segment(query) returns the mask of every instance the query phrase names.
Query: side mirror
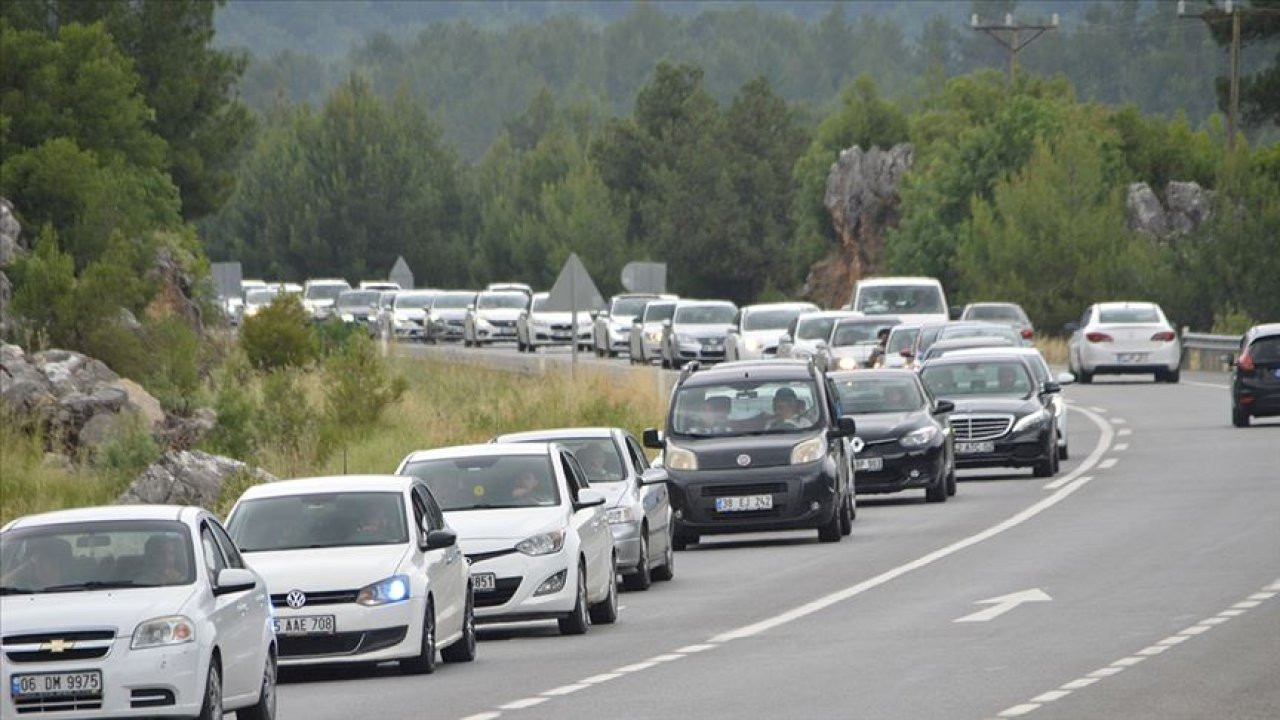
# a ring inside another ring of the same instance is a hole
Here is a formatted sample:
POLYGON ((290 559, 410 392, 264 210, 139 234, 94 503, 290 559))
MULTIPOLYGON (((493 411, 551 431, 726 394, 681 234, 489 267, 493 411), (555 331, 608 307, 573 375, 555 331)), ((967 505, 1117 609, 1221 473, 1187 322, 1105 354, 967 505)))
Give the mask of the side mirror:
POLYGON ((574 505, 575 510, 605 505, 606 500, 605 496, 598 491, 588 488, 579 491, 578 498, 574 505))
POLYGON ((852 416, 842 416, 837 419, 836 426, 827 432, 828 437, 833 439, 853 436, 856 432, 856 422, 852 416))
POLYGON ((1076 333, 1079 329, 1079 324, 1076 322, 1068 322, 1063 325, 1064 330, 1069 333, 1076 333))
POLYGON ((959 320, 963 313, 963 306, 951 306, 949 309, 949 316, 951 320, 959 320))
POLYGON ((955 403, 949 400, 938 400, 935 404, 933 412, 934 415, 939 415, 949 413, 955 411, 955 403))
POLYGON ((457 536, 456 532, 446 529, 433 530, 428 532, 423 543, 423 549, 428 550, 442 549, 454 546, 457 541, 457 536))
POLYGON ((1221 362, 1225 365, 1230 368, 1234 368, 1236 365, 1236 360, 1234 354, 1229 353, 1221 355, 1221 362))
POLYGON ((640 483, 642 486, 660 484, 668 482, 669 478, 667 473, 664 469, 651 467, 643 472, 640 477, 640 483))
POLYGON ((665 445, 663 436, 661 432, 655 428, 646 428, 643 432, 642 442, 646 448, 655 449, 663 449, 665 445))
POLYGON ((1058 385, 1063 386, 1073 384, 1076 380, 1076 376, 1069 372, 1064 372, 1057 375, 1056 380, 1058 385))
POLYGON ((1054 381, 1046 381, 1042 387, 1042 393, 1046 394, 1059 393, 1061 390, 1061 385, 1054 381))
POLYGON ((246 569, 232 568, 224 568, 218 572, 212 589, 213 595, 218 596, 251 590, 257 586, 257 580, 252 571, 246 569))

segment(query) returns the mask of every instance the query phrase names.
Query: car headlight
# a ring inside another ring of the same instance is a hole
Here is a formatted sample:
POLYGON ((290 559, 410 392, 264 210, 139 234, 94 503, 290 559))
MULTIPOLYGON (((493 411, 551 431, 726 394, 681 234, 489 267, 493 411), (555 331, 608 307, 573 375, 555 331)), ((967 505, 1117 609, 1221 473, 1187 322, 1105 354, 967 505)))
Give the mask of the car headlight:
POLYGON ((341 313, 341 319, 345 322, 350 322, 354 321, 354 315, 350 313, 341 313))
POLYGON ((625 524, 633 522, 635 518, 631 507, 619 507, 608 510, 607 519, 610 524, 625 524))
POLYGON ((857 368, 857 363, 855 359, 851 357, 841 357, 837 363, 837 367, 841 370, 851 370, 857 368))
POLYGON ((477 316, 475 319, 475 325, 479 327, 489 328, 493 327, 492 326, 491 322, 487 319, 481 316, 477 316))
POLYGON ((195 637, 194 625, 187 617, 179 615, 154 618, 139 624, 132 635, 131 649, 141 649, 182 644, 194 641, 195 637))
POLYGON ((1018 420, 1013 427, 1012 432, 1018 433, 1039 427, 1048 421, 1050 414, 1043 408, 1018 420))
POLYGON ((685 334, 677 334, 676 339, 677 343, 682 344, 697 344, 698 340, 693 336, 685 334))
POLYGON ((526 555, 537 556, 553 554, 561 550, 565 539, 565 529, 558 529, 529 537, 515 545, 516 550, 526 555))
POLYGON ((899 443, 904 447, 910 448, 917 447, 922 447, 931 443, 938 436, 938 431, 936 427, 932 426, 927 426, 914 431, 903 436, 899 439, 899 443))
POLYGON ((799 443, 792 448, 791 457, 791 464, 803 464, 817 461, 823 458, 827 450, 826 440, 824 436, 819 435, 799 443))
POLYGON ((656 343, 660 342, 662 338, 662 330, 649 330, 644 333, 645 337, 649 342, 656 343))
POLYGON ((359 590, 356 601, 359 605, 374 606, 389 604, 402 601, 409 597, 409 578, 404 575, 396 575, 367 586, 359 590))
POLYGON ((762 342, 757 338, 747 338, 744 343, 745 348, 749 351, 753 352, 761 350, 762 346, 762 342))
POLYGON ((696 456, 692 451, 668 444, 664 452, 664 463, 667 468, 675 470, 693 471, 698 469, 698 465, 696 456))

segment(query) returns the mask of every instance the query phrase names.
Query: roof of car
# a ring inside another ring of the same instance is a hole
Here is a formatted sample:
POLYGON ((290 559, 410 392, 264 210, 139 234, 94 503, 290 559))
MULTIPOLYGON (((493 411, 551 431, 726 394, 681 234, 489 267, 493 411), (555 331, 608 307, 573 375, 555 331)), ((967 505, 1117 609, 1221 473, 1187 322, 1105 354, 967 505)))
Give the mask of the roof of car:
POLYGON ((242 494, 241 499, 247 499, 320 493, 369 491, 374 492, 402 491, 411 486, 415 478, 395 475, 341 475, 292 479, 256 485, 248 489, 242 494))
POLYGON ((859 323, 864 324, 875 324, 896 326, 901 324, 900 318, 892 315, 865 315, 860 313, 851 316, 838 318, 839 325, 859 323))
POLYGON ((734 378, 745 378, 765 380, 809 378, 811 365, 808 360, 783 359, 765 359, 728 362, 698 370, 689 375, 683 384, 696 385, 712 384, 734 378))
POLYGON ((767 310, 786 310, 812 308, 817 308, 815 304, 807 302, 777 302, 773 303, 763 303, 744 306, 741 309, 745 312, 753 312, 767 310))
POLYGON ((349 286, 349 282, 344 279, 338 278, 316 278, 307 280, 305 284, 312 285, 318 285, 341 284, 349 286))
POLYGON ((1103 308, 1145 307, 1159 308, 1158 304, 1147 301, 1114 301, 1112 302, 1105 302, 1097 303, 1097 307, 1103 308))
POLYGON ((454 446, 432 449, 415 451, 406 456, 403 462, 415 462, 432 459, 516 455, 546 455, 549 451, 550 443, 515 443, 505 442, 454 446))
POLYGON ((836 371, 826 373, 833 381, 883 377, 918 378, 916 371, 908 368, 878 368, 876 369, 867 369, 836 371))
POLYGON ((888 285, 917 284, 928 285, 941 285, 937 278, 920 276, 889 276, 887 277, 874 277, 864 278, 858 281, 859 285, 865 286, 888 285))
POLYGON ((1012 343, 1008 338, 990 335, 970 336, 955 338, 947 338, 936 341, 930 348, 931 351, 968 347, 1014 347, 1012 343))
POLYGON ((711 299, 682 299, 675 301, 680 307, 688 306, 703 305, 734 306, 732 302, 727 300, 711 299))
POLYGON ((135 504, 133 505, 113 505, 60 510, 21 517, 15 520, 8 529, 14 529, 21 527, 91 521, 132 520, 180 520, 184 511, 199 512, 200 508, 192 506, 135 504))
POLYGON ((947 356, 962 356, 985 355, 999 354, 1006 355, 1010 354, 1014 355, 1037 356, 1043 357, 1042 353, 1036 347, 1008 345, 1010 346, 999 346, 967 348, 958 350, 954 353, 951 353, 947 356))
POLYGON ((925 367, 943 365, 969 364, 984 361, 1006 361, 1013 357, 1018 357, 1007 352, 1008 348, 974 348, 972 352, 966 351, 961 354, 947 354, 942 356, 929 358, 925 363, 925 367))
POLYGON ((979 307, 1021 307, 1017 302, 993 301, 981 302, 970 303, 965 306, 965 309, 979 307))
POLYGON ((830 318, 849 318, 866 317, 863 313, 851 310, 820 310, 812 312, 804 313, 799 318, 801 319, 830 318))
POLYGON ((558 428, 519 432, 500 435, 495 438, 494 443, 508 443, 538 441, 538 440, 547 441, 565 439, 588 438, 609 438, 619 429, 607 427, 576 427, 574 428, 558 428))
POLYGON ((1269 336, 1277 334, 1280 334, 1280 323, 1272 323, 1268 324, 1262 324, 1255 326, 1249 330, 1249 334, 1256 336, 1269 336))

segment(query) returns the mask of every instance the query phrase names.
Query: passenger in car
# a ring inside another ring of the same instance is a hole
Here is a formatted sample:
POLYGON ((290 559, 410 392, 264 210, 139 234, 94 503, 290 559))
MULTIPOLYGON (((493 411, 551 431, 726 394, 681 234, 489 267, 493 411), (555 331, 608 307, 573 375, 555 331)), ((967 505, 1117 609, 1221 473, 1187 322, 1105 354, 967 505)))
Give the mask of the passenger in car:
POLYGON ((182 543, 176 536, 169 534, 157 534, 147 539, 144 548, 144 566, 136 581, 140 584, 169 585, 184 580, 188 574, 187 560, 184 556, 182 543))
POLYGON ((732 428, 729 420, 732 404, 730 398, 723 396, 706 397, 698 414, 691 424, 690 433, 710 435, 732 432, 732 428))

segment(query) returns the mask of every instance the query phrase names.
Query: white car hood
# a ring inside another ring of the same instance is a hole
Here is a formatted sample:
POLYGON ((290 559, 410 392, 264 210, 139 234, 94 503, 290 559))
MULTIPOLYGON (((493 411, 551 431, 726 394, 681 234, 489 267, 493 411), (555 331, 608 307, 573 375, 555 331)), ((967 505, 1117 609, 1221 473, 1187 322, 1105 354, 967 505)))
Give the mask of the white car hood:
MULTIPOLYGON (((572 314, 568 312, 539 312, 531 314, 531 320, 538 323, 557 324, 568 324, 572 322, 572 314)), ((580 323, 584 316, 589 317, 588 313, 578 313, 580 323)))
POLYGON ((244 553, 245 562, 265 578, 270 594, 286 593, 292 590, 315 591, 347 590, 360 588, 395 574, 402 561, 409 552, 408 544, 339 547, 244 553))
POLYGON ((115 627, 118 636, 130 636, 140 622, 158 617, 181 613, 194 594, 196 585, 192 585, 11 596, 0 597, 0 613, 6 634, 34 631, 92 627, 115 627))
POLYGON ((516 308, 492 308, 488 309, 476 309, 476 316, 491 321, 515 321, 523 311, 516 308))
POLYGON ((425 317, 425 309, 421 308, 402 308, 393 310, 395 318, 421 319, 425 317))
POLYGON ((460 320, 464 318, 467 312, 466 308, 441 308, 432 310, 432 315, 440 319, 447 319, 460 320))
POLYGON ((446 519, 450 527, 457 532, 461 548, 468 553, 489 551, 493 549, 508 548, 518 542, 538 533, 567 524, 566 509, 560 506, 511 509, 473 510, 445 512, 446 519))
POLYGON ((876 346, 874 345, 848 345, 846 346, 837 346, 828 348, 828 352, 832 357, 837 359, 846 357, 853 358, 860 362, 865 362, 870 358, 876 346))
POLYGON ((751 340, 755 340, 763 347, 777 346, 782 335, 785 334, 785 329, 778 329, 774 330, 762 330, 742 331, 740 335, 743 341, 751 340))

